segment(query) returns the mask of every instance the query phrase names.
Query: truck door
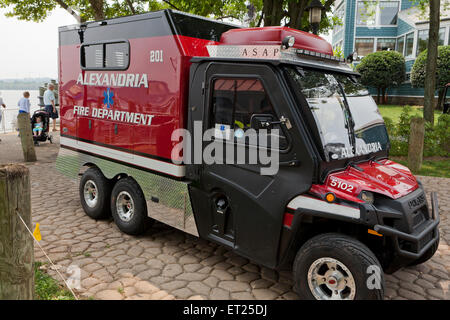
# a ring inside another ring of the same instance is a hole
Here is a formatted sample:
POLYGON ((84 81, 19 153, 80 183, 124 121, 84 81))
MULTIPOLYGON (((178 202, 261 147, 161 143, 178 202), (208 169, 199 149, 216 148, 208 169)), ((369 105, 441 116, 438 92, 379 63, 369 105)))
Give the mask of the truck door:
MULTIPOLYGON (((211 141, 202 142, 203 160, 202 164, 187 165, 187 176, 195 180, 190 189, 197 225, 200 235, 233 248, 253 260, 271 267, 276 266, 279 242, 286 205, 294 196, 306 192, 311 186, 314 169, 311 147, 305 141, 303 129, 296 125, 298 120, 290 108, 292 103, 280 76, 272 66, 251 64, 210 62, 201 64, 195 72, 192 68, 190 73, 195 75, 191 80, 189 127, 192 133, 196 122, 201 124, 203 135, 209 129, 214 131, 211 141), (250 139, 243 142, 236 138, 251 129, 258 131, 262 122, 273 122, 270 128, 279 129, 279 164, 276 174, 266 175, 261 174, 261 169, 269 166, 259 163, 249 164, 250 153, 256 149, 256 143, 250 139), (208 162, 206 158, 211 152, 211 148, 215 150, 214 155, 215 163, 208 162), (245 163, 236 163, 239 154, 245 154, 245 163), (201 82, 203 94, 197 91, 201 82), (234 157, 235 162, 231 163, 226 161, 234 157), (223 154, 217 151, 223 145, 223 154), (234 132, 231 137, 227 132, 234 132)), ((191 152, 196 153, 195 146, 191 152)))

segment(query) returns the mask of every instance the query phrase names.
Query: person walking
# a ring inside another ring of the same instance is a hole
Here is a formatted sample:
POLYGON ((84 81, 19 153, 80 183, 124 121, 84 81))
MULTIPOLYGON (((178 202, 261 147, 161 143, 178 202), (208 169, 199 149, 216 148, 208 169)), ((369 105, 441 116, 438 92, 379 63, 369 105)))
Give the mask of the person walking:
POLYGON ((56 107, 55 96, 53 91, 55 87, 53 83, 49 83, 51 84, 48 84, 48 89, 44 92, 43 99, 45 107, 45 110, 53 120, 53 131, 57 131, 56 128, 56 120, 58 117, 58 115, 56 107))
MULTIPOLYGON (((0 93, 0 106, 3 106, 1 107, 6 108, 6 105, 5 105, 3 100, 1 96, 1 91, 0 93)), ((2 113, 0 109, 0 125, 2 122, 2 113)), ((0 142, 2 141, 0 138, 0 142)))

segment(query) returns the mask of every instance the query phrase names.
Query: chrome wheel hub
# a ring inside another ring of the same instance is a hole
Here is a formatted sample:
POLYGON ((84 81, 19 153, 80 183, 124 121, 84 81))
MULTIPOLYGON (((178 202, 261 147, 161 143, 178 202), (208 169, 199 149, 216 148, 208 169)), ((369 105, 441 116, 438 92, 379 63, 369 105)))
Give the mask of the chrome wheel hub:
POLYGON ((121 191, 117 197, 116 203, 116 207, 117 213, 120 219, 123 221, 127 222, 131 220, 134 214, 134 202, 132 198, 128 192, 124 191, 121 191))
POLYGON ((85 203, 91 208, 93 208, 97 205, 98 201, 98 190, 96 185, 94 181, 88 179, 84 185, 83 191, 85 203))
POLYGON ((341 262, 333 258, 326 257, 318 259, 312 263, 309 269, 307 277, 309 287, 314 297, 319 300, 352 300, 355 298, 356 290, 355 282, 353 276, 348 268, 341 262))

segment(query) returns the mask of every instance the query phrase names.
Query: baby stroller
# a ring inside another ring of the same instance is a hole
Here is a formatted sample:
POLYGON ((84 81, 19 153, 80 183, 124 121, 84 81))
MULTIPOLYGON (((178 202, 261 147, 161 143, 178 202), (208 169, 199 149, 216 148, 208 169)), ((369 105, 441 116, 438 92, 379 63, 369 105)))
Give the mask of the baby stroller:
POLYGON ((31 120, 31 124, 32 130, 34 127, 38 117, 41 117, 43 125, 43 129, 39 135, 35 136, 33 135, 34 144, 39 146, 39 141, 44 142, 48 140, 52 143, 53 143, 53 139, 52 135, 49 134, 49 128, 50 118, 48 113, 42 110, 38 110, 33 113, 31 120))

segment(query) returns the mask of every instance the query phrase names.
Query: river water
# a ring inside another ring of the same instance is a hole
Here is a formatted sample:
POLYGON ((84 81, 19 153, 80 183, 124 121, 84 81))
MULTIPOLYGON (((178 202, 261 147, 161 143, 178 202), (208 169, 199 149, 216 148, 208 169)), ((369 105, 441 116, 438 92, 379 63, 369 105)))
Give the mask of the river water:
POLYGON ((40 94, 38 90, 0 90, 1 94, 0 95, 7 108, 0 107, 0 112, 3 111, 3 115, 2 122, 0 122, 0 133, 11 132, 15 127, 16 120, 18 112, 18 102, 23 95, 23 91, 27 91, 30 93, 31 115, 34 111, 39 109, 38 103, 39 103, 38 95, 40 94))

